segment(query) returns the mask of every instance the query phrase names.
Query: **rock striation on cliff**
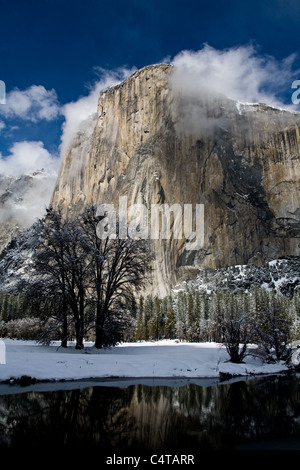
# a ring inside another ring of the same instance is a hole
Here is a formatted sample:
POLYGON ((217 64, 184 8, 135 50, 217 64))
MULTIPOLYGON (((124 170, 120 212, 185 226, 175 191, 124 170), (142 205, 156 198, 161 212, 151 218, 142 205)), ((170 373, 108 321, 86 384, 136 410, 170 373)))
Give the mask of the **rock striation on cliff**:
MULTIPOLYGON (((253 264, 258 265, 282 257, 300 254, 299 240, 300 232, 300 197, 299 186, 300 164, 300 114, 273 108, 263 104, 243 104, 219 95, 203 93, 196 96, 176 83, 176 72, 172 66, 161 64, 143 68, 118 85, 104 91, 99 98, 97 113, 86 122, 65 155, 50 204, 76 214, 86 205, 112 204, 118 209, 121 196, 126 196, 128 207, 142 203, 149 211, 153 204, 181 205, 188 204, 195 208, 197 204, 204 204, 204 243, 196 250, 188 250, 185 238, 177 240, 172 229, 170 239, 151 240, 155 254, 153 289, 160 295, 165 295, 173 285, 183 280, 195 277, 199 270, 220 268, 226 266, 253 264)), ((171 229, 176 227, 176 220, 171 218, 171 229)))

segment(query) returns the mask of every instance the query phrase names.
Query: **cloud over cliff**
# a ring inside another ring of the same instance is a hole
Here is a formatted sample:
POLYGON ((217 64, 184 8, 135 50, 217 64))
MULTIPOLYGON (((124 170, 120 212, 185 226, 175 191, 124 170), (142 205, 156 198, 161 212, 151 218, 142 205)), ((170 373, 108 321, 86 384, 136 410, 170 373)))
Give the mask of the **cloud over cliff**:
POLYGON ((208 45, 204 45, 199 51, 182 51, 170 61, 174 68, 171 77, 171 91, 175 96, 179 110, 179 117, 176 124, 177 130, 193 134, 201 132, 203 136, 212 136, 222 128, 226 130, 230 127, 229 98, 238 104, 264 103, 275 108, 283 108, 290 111, 298 109, 291 101, 292 91, 291 87, 296 73, 293 68, 296 57, 295 53, 280 61, 270 56, 260 54, 254 46, 250 45, 241 46, 222 50, 218 50, 208 45))
MULTIPOLYGON (((206 95, 222 94, 232 99, 247 102, 261 102, 273 106, 288 106, 282 101, 282 96, 291 89, 292 82, 297 72, 292 69, 297 55, 292 54, 281 61, 267 55, 260 54, 258 50, 252 45, 240 46, 222 50, 218 50, 208 45, 204 45, 199 51, 182 51, 170 61, 175 68, 173 76, 173 87, 185 96, 194 97, 206 95)), ((292 103, 287 107, 292 108, 292 103)))
POLYGON ((57 175, 59 160, 51 155, 44 147, 43 142, 29 142, 25 141, 16 143, 11 147, 9 155, 4 158, 0 158, 0 218, 2 224, 10 220, 22 227, 28 228, 38 217, 42 217, 49 202, 55 183, 57 175))

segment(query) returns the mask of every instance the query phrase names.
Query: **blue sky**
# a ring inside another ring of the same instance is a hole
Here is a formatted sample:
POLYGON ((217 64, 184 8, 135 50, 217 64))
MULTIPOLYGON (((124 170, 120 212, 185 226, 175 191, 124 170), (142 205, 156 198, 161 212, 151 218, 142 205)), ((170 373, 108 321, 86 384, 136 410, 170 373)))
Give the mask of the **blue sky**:
POLYGON ((116 83, 134 70, 150 64, 167 61, 198 71, 201 75, 203 68, 199 63, 207 60, 211 68, 220 65, 219 82, 220 90, 236 91, 239 80, 237 97, 245 100, 271 96, 281 103, 291 104, 292 81, 300 78, 300 0, 222 0, 208 1, 148 0, 107 1, 97 0, 74 1, 60 0, 13 0, 9 2, 0 0, 0 79, 6 83, 6 104, 0 104, 0 172, 26 171, 27 161, 29 170, 32 165, 51 165, 53 160, 61 151, 61 142, 66 143, 72 130, 77 126, 81 116, 85 117, 93 107, 102 87, 116 83), (253 90, 253 82, 256 87, 256 96, 253 90), (231 73, 236 73, 236 83, 231 73), (233 54, 238 48, 239 54, 233 54))

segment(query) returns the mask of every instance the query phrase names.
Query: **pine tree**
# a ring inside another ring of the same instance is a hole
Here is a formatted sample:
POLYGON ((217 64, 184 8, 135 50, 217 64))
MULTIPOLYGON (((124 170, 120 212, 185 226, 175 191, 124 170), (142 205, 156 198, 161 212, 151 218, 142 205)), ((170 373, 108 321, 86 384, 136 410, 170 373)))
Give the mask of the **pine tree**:
POLYGON ((145 334, 143 317, 143 313, 141 312, 139 312, 137 317, 136 332, 136 339, 137 341, 141 341, 145 339, 145 334))
POLYGON ((136 331, 136 339, 137 341, 141 341, 145 339, 145 331, 144 312, 144 299, 141 295, 139 299, 137 318, 136 331))
POLYGON ((149 321, 153 316, 154 304, 153 299, 151 295, 147 295, 145 300, 144 303, 144 313, 143 317, 144 322, 145 340, 149 339, 148 323, 149 321))
POLYGON ((9 312, 9 307, 8 294, 3 293, 2 295, 1 310, 0 318, 5 322, 9 321, 11 318, 9 312))
POLYGON ((187 302, 187 295, 185 291, 180 291, 177 293, 175 305, 176 323, 175 329, 176 333, 176 336, 181 340, 183 340, 187 338, 188 315, 187 314, 188 309, 187 302))
POLYGON ((147 325, 147 329, 148 339, 153 340, 157 340, 157 324, 156 320, 154 316, 153 316, 148 320, 147 325))
POLYGON ((165 306, 165 317, 164 334, 166 338, 170 339, 174 339, 176 336, 176 316, 173 304, 173 300, 172 296, 170 296, 166 299, 165 306))
POLYGON ((292 338, 294 341, 298 339, 300 339, 300 289, 298 289, 294 291, 293 299, 292 297, 291 302, 291 306, 292 326, 292 338))
POLYGON ((277 294, 273 290, 266 293, 260 292, 260 309, 255 326, 256 336, 256 340, 259 346, 261 352, 269 362, 273 362, 275 360, 289 360, 289 350, 288 345, 290 344, 292 337, 292 319, 286 306, 286 300, 281 294, 277 294))

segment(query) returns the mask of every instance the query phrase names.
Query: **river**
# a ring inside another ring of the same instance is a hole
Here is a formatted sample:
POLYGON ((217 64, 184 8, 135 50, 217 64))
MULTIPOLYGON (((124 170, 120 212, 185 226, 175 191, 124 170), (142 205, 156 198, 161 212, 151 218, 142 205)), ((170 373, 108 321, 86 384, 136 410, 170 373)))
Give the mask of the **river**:
POLYGON ((208 380, 152 380, 77 382, 38 384, 26 387, 0 385, 0 451, 9 450, 14 452, 56 449, 70 452, 95 451, 105 460, 113 457, 168 454, 192 455, 196 460, 203 451, 238 450, 300 450, 300 377, 296 373, 246 379, 237 379, 226 382, 208 380))

